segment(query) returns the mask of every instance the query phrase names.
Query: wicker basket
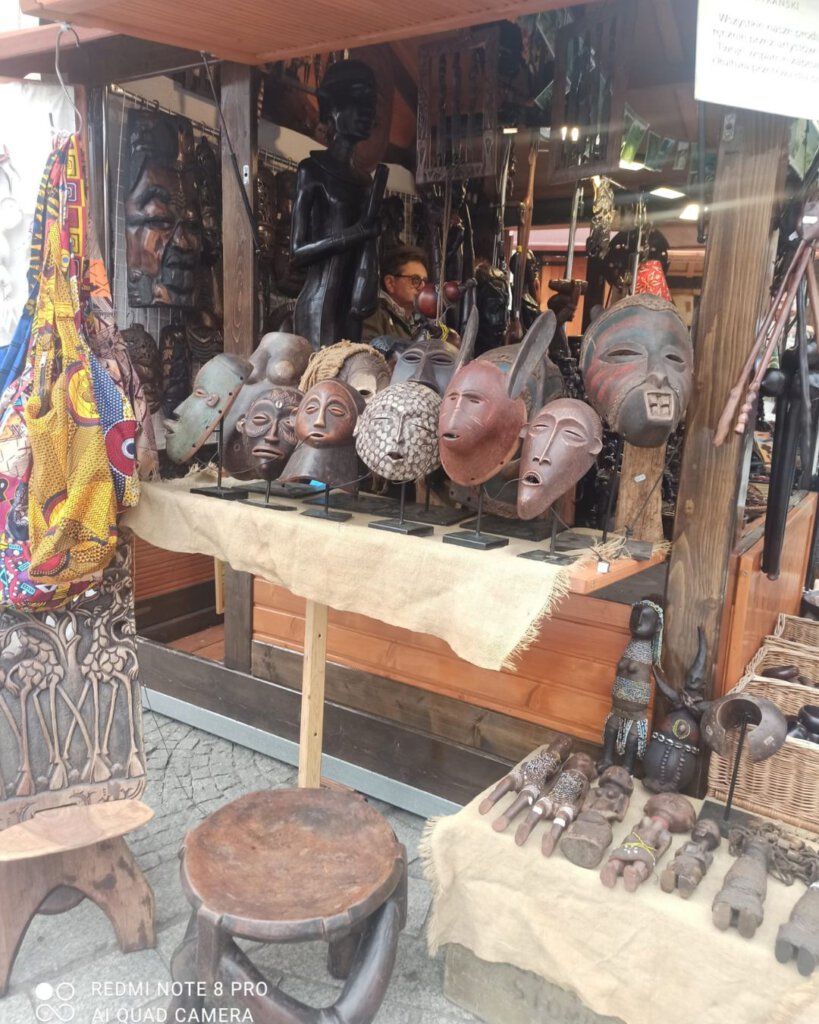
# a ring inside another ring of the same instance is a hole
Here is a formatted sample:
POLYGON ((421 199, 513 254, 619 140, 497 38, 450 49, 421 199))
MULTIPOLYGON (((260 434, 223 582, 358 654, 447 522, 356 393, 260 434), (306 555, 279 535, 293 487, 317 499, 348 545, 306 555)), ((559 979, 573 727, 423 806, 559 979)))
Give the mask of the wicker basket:
POLYGON ((782 613, 779 617, 774 632, 775 637, 788 642, 799 644, 814 650, 819 654, 819 621, 790 615, 782 613))
MULTIPOLYGON (((740 762, 733 804, 755 813, 779 820, 819 834, 819 744, 788 738, 781 749, 767 760, 754 763, 744 753, 740 762)), ((807 703, 819 704, 819 693, 814 688, 746 675, 733 691, 770 699, 786 714, 795 714, 807 703)), ((725 757, 712 753, 709 769, 709 794, 724 802, 727 798, 739 734, 737 729, 729 733, 725 757)))
MULTIPOLYGON (((795 665, 803 676, 819 684, 819 650, 813 651, 801 645, 774 636, 766 638, 762 646, 748 665, 746 671, 746 676, 762 676, 765 669, 777 666, 795 665)), ((819 692, 814 691, 815 702, 819 702, 819 692)))

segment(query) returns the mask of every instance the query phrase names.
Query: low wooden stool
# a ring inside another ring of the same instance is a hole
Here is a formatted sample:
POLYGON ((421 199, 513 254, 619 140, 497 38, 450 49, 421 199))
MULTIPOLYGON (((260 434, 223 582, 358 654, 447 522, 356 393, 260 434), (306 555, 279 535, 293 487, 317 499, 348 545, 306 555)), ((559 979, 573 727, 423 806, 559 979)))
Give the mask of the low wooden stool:
POLYGON ((122 836, 153 818, 153 810, 139 800, 120 800, 83 806, 78 805, 40 811, 33 817, 0 832, 0 996, 5 995, 17 951, 35 913, 59 913, 73 908, 87 896, 108 915, 123 953, 155 947, 154 895, 122 836))
POLYGON ((407 854, 385 819, 357 795, 317 789, 285 789, 252 793, 216 811, 186 836, 182 852, 181 876, 183 887, 194 909, 185 938, 174 954, 171 971, 175 982, 181 982, 184 995, 175 1000, 168 1019, 199 1019, 206 992, 217 1002, 221 996, 250 1010, 255 1024, 369 1024, 380 1007, 394 967, 399 933, 406 921, 407 854), (328 966, 334 976, 348 979, 334 1007, 318 1010, 303 1004, 269 983, 236 944, 236 937, 264 943, 286 943, 325 940, 329 945, 328 966))

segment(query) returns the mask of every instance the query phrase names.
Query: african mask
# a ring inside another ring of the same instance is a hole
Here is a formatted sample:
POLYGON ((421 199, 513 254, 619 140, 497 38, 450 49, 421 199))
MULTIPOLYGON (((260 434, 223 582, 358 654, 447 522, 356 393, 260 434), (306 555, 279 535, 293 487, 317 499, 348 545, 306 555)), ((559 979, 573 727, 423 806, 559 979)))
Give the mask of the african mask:
POLYGON ((159 342, 159 351, 162 377, 163 409, 166 416, 170 416, 174 410, 191 393, 190 355, 187 344, 187 333, 184 324, 168 324, 161 330, 159 342))
POLYGON ((428 387, 415 380, 391 385, 372 399, 359 418, 355 431, 357 452, 367 467, 386 480, 401 482, 415 480, 424 476, 438 465, 437 423, 441 402, 440 396, 428 387))
POLYGON ((223 335, 220 329, 214 325, 208 324, 189 324, 186 328, 186 339, 190 355, 191 367, 191 379, 194 379, 201 368, 224 349, 223 335))
POLYGON ((520 432, 526 419, 526 409, 522 398, 509 396, 507 392, 508 375, 490 362, 477 360, 460 368, 451 379, 442 400, 438 429, 441 462, 448 476, 457 483, 467 486, 479 485, 497 473, 512 459, 518 446, 520 432))
POLYGON ((662 445, 679 424, 685 411, 693 386, 693 349, 688 331, 672 303, 652 295, 642 294, 623 299, 598 317, 585 333, 581 353, 581 364, 588 400, 608 424, 630 444, 640 447, 656 447, 662 445))
POLYGON ((274 386, 254 399, 244 417, 238 421, 237 431, 244 440, 245 449, 251 460, 255 462, 258 475, 267 480, 273 480, 279 476, 296 445, 295 418, 299 406, 304 396, 300 391, 293 387, 274 386))
POLYGON ((358 392, 347 384, 336 380, 323 380, 311 387, 302 400, 295 418, 296 447, 280 477, 284 481, 301 481, 318 480, 332 487, 355 483, 360 474, 353 436, 358 417, 365 407, 364 400, 358 392))
POLYGON ((377 394, 385 389, 390 383, 390 369, 383 356, 375 350, 363 352, 356 352, 345 360, 338 374, 337 379, 348 384, 361 394, 366 403, 371 401, 377 394))
POLYGON ((391 381, 392 385, 407 381, 416 381, 424 384, 433 389, 438 395, 443 395, 454 373, 457 360, 457 351, 439 339, 422 336, 413 341, 397 358, 392 374, 391 381))
POLYGON ((161 406, 163 393, 162 370, 159 351, 155 340, 145 329, 143 325, 137 323, 120 332, 127 347, 132 362, 142 385, 151 413, 156 413, 161 406))
POLYGON ((280 332, 271 332, 264 335, 250 358, 252 370, 248 383, 254 383, 265 380, 280 386, 295 387, 303 374, 313 350, 308 340, 297 335, 280 332))
POLYGON ((525 520, 531 519, 546 511, 559 497, 575 485, 594 464, 596 455, 602 449, 602 424, 599 416, 585 403, 576 399, 562 398, 545 405, 522 432, 523 444, 520 462, 517 508, 518 516, 525 520))
POLYGON ((509 309, 510 290, 508 278, 501 270, 487 265, 483 265, 476 269, 475 276, 477 283, 475 299, 480 321, 476 352, 480 354, 498 346, 503 345, 509 321, 509 309))
POLYGON ((249 364, 235 355, 221 353, 203 366, 195 378, 192 394, 181 403, 174 411, 173 417, 165 422, 167 456, 174 462, 183 462, 191 459, 208 439, 228 412, 251 370, 249 364))
POLYGON ((128 300, 131 307, 162 306, 191 307, 196 305, 203 246, 203 225, 196 191, 193 157, 193 138, 190 124, 186 119, 134 108, 128 112, 128 130, 130 153, 125 211, 128 300))

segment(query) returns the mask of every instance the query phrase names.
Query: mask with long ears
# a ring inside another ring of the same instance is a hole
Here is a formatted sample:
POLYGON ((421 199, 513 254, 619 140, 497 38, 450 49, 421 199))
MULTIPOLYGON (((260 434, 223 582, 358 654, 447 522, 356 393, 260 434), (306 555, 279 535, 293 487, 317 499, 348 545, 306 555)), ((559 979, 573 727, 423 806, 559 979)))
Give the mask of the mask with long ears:
MULTIPOLYGON (((532 370, 544 357, 549 337, 535 324, 520 344, 514 361, 507 371, 487 360, 470 361, 474 350, 477 314, 473 309, 461 344, 459 365, 444 394, 439 418, 438 433, 441 462, 446 473, 455 483, 467 486, 478 486, 497 474, 514 456, 520 443, 520 434, 528 415, 521 393, 532 370)), ((552 314, 543 314, 548 318, 554 319, 552 314)))
POLYGON ((523 445, 520 462, 517 507, 518 516, 525 520, 532 519, 544 512, 563 494, 572 488, 594 464, 596 456, 602 448, 602 425, 599 415, 585 403, 576 399, 563 398, 555 400, 546 405, 522 431, 523 445))

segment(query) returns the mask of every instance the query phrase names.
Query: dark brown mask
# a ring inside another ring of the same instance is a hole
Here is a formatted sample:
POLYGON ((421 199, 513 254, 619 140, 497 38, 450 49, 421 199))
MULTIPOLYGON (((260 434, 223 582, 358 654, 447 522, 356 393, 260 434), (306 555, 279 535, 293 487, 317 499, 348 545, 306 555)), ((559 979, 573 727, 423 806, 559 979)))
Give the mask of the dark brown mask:
POLYGON ((134 324, 133 326, 123 329, 121 335, 127 346, 132 362, 143 387, 146 400, 152 413, 158 412, 161 406, 163 394, 162 367, 157 343, 141 324, 134 324))
POLYGON ((597 454, 602 449, 602 424, 599 416, 585 403, 576 399, 561 398, 546 404, 522 432, 523 443, 517 499, 517 512, 520 519, 531 519, 544 512, 563 494, 572 488, 593 465, 597 454))
POLYGON ((244 440, 245 448, 258 473, 263 479, 272 480, 279 476, 296 445, 295 418, 299 406, 304 396, 296 388, 276 386, 254 399, 244 417, 238 421, 237 430, 244 440))
POLYGON ((415 381, 425 384, 435 390, 439 395, 443 395, 455 371, 457 360, 457 352, 440 339, 424 337, 416 340, 398 356, 392 373, 391 384, 415 381))
POLYGON ((503 468, 515 454, 526 415, 525 405, 521 397, 510 398, 507 389, 508 379, 501 369, 488 362, 477 360, 460 368, 452 378, 443 397, 438 426, 440 458, 447 475, 455 482, 465 486, 475 486, 488 480, 503 468))
POLYGON ((693 350, 689 334, 673 304, 652 295, 640 294, 621 300, 600 316, 587 330, 581 352, 581 366, 589 401, 610 426, 630 444, 640 447, 656 447, 662 445, 682 420, 693 386, 693 350))
POLYGON ((367 352, 357 352, 345 360, 336 378, 346 383, 360 393, 366 402, 371 401, 377 393, 384 390, 390 384, 390 371, 385 359, 381 354, 374 350, 367 352))

